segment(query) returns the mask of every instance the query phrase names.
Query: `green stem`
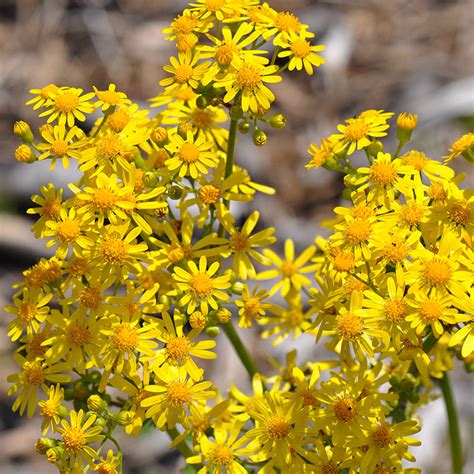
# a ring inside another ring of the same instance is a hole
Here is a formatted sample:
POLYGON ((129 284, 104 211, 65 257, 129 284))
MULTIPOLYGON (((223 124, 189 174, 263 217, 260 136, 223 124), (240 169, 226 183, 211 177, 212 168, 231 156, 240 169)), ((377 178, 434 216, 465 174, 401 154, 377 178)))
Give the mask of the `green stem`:
POLYGON ((234 348, 242 363, 246 369, 249 375, 250 379, 252 379, 254 374, 258 372, 249 353, 245 346, 243 344, 233 325, 232 321, 230 321, 222 325, 223 329, 234 348))
MULTIPOLYGON (((194 453, 187 443, 183 440, 176 446, 179 451, 183 456, 185 459, 194 455, 194 453)), ((176 428, 175 427, 173 428, 169 428, 168 427, 167 432, 171 439, 173 440, 180 434, 176 428)))
MULTIPOLYGON (((237 134, 238 119, 231 119, 230 124, 228 141, 227 148, 226 159, 225 174, 224 179, 230 176, 233 170, 235 149, 237 134)), ((224 235, 225 229, 222 224, 220 224, 218 232, 219 237, 222 237, 224 235)), ((223 203, 227 208, 229 205, 229 201, 224 199, 223 203)))
POLYGON ((449 380, 448 372, 445 372, 443 378, 438 381, 438 383, 441 389, 445 403, 448 419, 451 448, 452 468, 453 474, 462 474, 462 467, 463 461, 462 450, 462 446, 459 427, 458 417, 454 399, 449 380))

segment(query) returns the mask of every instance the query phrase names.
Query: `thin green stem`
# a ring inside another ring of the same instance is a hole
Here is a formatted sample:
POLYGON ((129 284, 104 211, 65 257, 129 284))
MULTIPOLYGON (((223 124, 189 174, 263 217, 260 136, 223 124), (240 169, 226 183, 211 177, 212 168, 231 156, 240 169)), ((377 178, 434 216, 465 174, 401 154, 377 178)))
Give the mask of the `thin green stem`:
POLYGON ((448 373, 445 372, 442 379, 439 380, 438 383, 441 389, 445 403, 448 419, 451 448, 452 468, 453 474, 462 474, 462 467, 463 461, 462 450, 462 446, 460 434, 458 417, 455 402, 451 388, 448 373))
POLYGON ((223 329, 234 348, 242 363, 247 371, 249 375, 250 379, 252 379, 254 374, 257 373, 257 370, 250 355, 248 351, 242 342, 233 325, 232 321, 230 321, 222 325, 223 329))
MULTIPOLYGON (((194 453, 185 441, 183 440, 176 446, 179 451, 183 456, 185 459, 194 455, 194 453)), ((180 434, 176 428, 169 428, 168 427, 167 432, 171 439, 174 440, 180 434)))

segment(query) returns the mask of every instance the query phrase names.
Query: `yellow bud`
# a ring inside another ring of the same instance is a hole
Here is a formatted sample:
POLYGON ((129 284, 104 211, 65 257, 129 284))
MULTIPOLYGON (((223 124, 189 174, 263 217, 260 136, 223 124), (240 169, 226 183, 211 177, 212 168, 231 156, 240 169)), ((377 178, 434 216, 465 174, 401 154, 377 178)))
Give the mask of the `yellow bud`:
POLYGON ((132 423, 134 419, 134 413, 130 411, 121 411, 116 415, 114 416, 115 422, 116 420, 118 424, 122 426, 126 426, 132 423))
POLYGON ((95 394, 92 394, 87 400, 87 406, 89 410, 96 413, 100 413, 107 409, 107 404, 99 395, 95 394))
POLYGON ((38 454, 45 455, 48 450, 55 447, 57 443, 57 441, 53 439, 49 438, 40 438, 36 441, 35 446, 35 448, 38 453, 38 454))
POLYGON ((203 329, 206 325, 207 321, 207 317, 204 315, 199 311, 195 311, 195 312, 191 314, 189 318, 189 322, 190 324, 193 329, 203 329))
POLYGON ((216 317, 217 321, 221 324, 225 324, 231 320, 232 315, 231 311, 226 308, 222 308, 217 311, 216 317))
POLYGON ((267 142, 267 135, 262 130, 256 129, 253 134, 253 141, 256 146, 262 146, 266 144, 267 142))
POLYGON ((57 446, 58 447, 48 449, 46 452, 46 457, 48 462, 52 463, 56 463, 61 457, 63 451, 61 447, 57 446))
POLYGON ((44 134, 47 133, 52 135, 54 130, 51 124, 45 124, 38 128, 38 130, 40 135, 44 140, 44 134))
POLYGON ((157 145, 161 146, 165 145, 168 141, 168 132, 166 128, 162 127, 156 127, 151 133, 150 137, 157 145))
POLYGON ((15 135, 19 138, 25 143, 27 143, 31 144, 33 141, 34 137, 30 127, 26 122, 22 121, 17 121, 14 123, 13 130, 15 135))
POLYGON ((410 140, 412 133, 416 126, 418 118, 416 114, 404 113, 404 112, 399 114, 396 121, 397 127, 398 128, 397 135, 398 140, 403 144, 410 140))
POLYGON ((24 144, 18 147, 15 151, 15 159, 20 162, 29 163, 35 160, 35 156, 32 150, 28 145, 24 144))
POLYGON ((178 133, 182 138, 186 139, 188 130, 189 131, 193 132, 193 126, 191 123, 187 122, 182 122, 184 123, 179 124, 178 129, 178 133))

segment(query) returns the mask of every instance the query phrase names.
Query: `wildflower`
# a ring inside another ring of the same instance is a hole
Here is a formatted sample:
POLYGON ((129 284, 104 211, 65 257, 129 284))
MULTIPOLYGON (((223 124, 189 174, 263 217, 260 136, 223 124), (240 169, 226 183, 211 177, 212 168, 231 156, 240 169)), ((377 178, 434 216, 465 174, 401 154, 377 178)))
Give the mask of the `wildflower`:
POLYGON ((61 418, 60 415, 63 408, 62 403, 64 399, 64 390, 59 383, 48 387, 48 399, 37 403, 40 408, 39 414, 44 418, 41 426, 43 435, 46 435, 49 430, 55 431, 60 422, 61 418))
POLYGON ((51 182, 47 185, 40 186, 40 191, 41 195, 35 195, 32 197, 32 201, 39 206, 27 210, 27 214, 38 214, 39 218, 33 226, 32 230, 33 230, 35 237, 42 236, 46 226, 46 222, 50 220, 58 220, 60 216, 63 191, 62 189, 57 190, 51 182))
POLYGON ((193 313, 198 305, 202 313, 206 316, 209 310, 209 305, 213 309, 218 309, 217 299, 226 301, 230 297, 222 291, 230 287, 229 275, 226 274, 213 278, 221 265, 217 262, 213 262, 207 269, 207 257, 201 256, 199 260, 199 268, 194 261, 189 261, 187 265, 189 272, 180 267, 175 266, 173 277, 176 282, 177 288, 186 293, 179 299, 179 305, 183 306, 187 304, 187 314, 193 313))
POLYGON ((130 99, 128 99, 126 94, 123 92, 116 91, 116 84, 109 84, 108 89, 103 91, 99 91, 94 85, 93 87, 95 94, 98 100, 95 104, 96 107, 101 107, 102 112, 107 112, 110 108, 120 106, 132 104, 131 103, 130 99))
POLYGON ((454 171, 450 168, 435 160, 430 159, 425 153, 415 150, 410 150, 400 157, 403 164, 412 166, 423 175, 424 175, 432 182, 442 180, 451 180, 454 176, 454 171))
POLYGON ((239 309, 239 319, 238 326, 241 327, 248 328, 252 327, 252 320, 258 320, 265 315, 266 310, 270 307, 270 303, 264 303, 261 301, 270 295, 263 289, 259 290, 258 285, 250 292, 248 285, 244 285, 242 292, 242 299, 237 300, 235 303, 239 309))
POLYGON ((115 456, 112 450, 108 450, 107 454, 105 459, 102 455, 98 458, 99 463, 94 465, 94 469, 100 474, 119 474, 119 471, 121 463, 121 454, 115 456))
POLYGON ((461 155, 471 157, 474 145, 474 133, 469 133, 464 135, 463 135, 453 143, 451 148, 449 150, 451 154, 444 156, 445 160, 445 163, 448 163, 454 159, 461 155))
POLYGON ((58 430, 62 437, 61 445, 64 450, 64 456, 66 463, 70 466, 83 459, 91 466, 94 460, 98 457, 97 453, 89 444, 102 440, 104 436, 100 434, 102 431, 102 426, 93 426, 96 416, 95 414, 90 414, 83 422, 84 416, 84 412, 82 409, 77 412, 73 410, 69 413, 70 421, 64 420, 61 421, 61 426, 58 430))
POLYGON ((336 157, 335 150, 338 144, 338 141, 329 137, 329 139, 322 139, 321 144, 319 147, 313 143, 307 151, 312 157, 310 161, 305 165, 306 169, 317 168, 322 167, 332 159, 336 157))
POLYGON ((44 104, 49 108, 40 114, 40 117, 48 117, 47 124, 58 120, 59 126, 64 126, 73 127, 76 120, 81 121, 86 121, 86 114, 90 113, 94 110, 94 106, 90 101, 94 95, 93 92, 82 95, 83 90, 79 88, 65 87, 50 93, 51 99, 51 103, 44 104))
POLYGON ((288 239, 285 243, 285 260, 283 260, 274 252, 267 248, 263 252, 264 256, 270 259, 277 268, 272 270, 267 270, 262 272, 257 275, 257 280, 264 280, 278 278, 280 279, 271 289, 270 294, 271 296, 280 289, 282 296, 286 296, 292 288, 298 290, 304 285, 310 284, 310 280, 302 274, 311 272, 316 269, 316 264, 306 265, 316 251, 316 246, 311 246, 306 249, 295 259, 294 250, 294 244, 292 240, 288 239))
POLYGON ((26 105, 33 105, 33 110, 37 110, 39 108, 49 105, 52 101, 54 96, 59 90, 58 86, 53 84, 49 84, 40 89, 32 89, 28 92, 36 96, 26 102, 26 105))

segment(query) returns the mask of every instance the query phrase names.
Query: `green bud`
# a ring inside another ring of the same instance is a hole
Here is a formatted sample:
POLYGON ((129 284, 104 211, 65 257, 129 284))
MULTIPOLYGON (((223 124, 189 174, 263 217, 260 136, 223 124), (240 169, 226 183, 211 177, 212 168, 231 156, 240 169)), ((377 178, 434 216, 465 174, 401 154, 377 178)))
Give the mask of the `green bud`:
POLYGON ((262 130, 256 129, 253 134, 253 141, 256 146, 264 146, 267 142, 267 135, 262 130))
POLYGON ((413 391, 408 394, 408 400, 413 404, 419 403, 420 397, 418 393, 413 391))
POLYGON ((87 400, 87 406, 90 411, 97 413, 102 413, 107 408, 107 404, 99 395, 95 394, 92 394, 87 400))
POLYGON ((220 105, 221 105, 221 99, 218 97, 215 96, 211 98, 210 97, 209 104, 212 106, 216 107, 220 105))
POLYGON ((349 188, 345 188, 342 192, 342 198, 347 201, 350 202, 352 202, 351 195, 353 190, 349 188))
POLYGON ((401 381, 400 384, 400 390, 403 392, 408 394, 414 390, 416 384, 416 380, 412 374, 408 373, 401 381))
POLYGON ((240 133, 245 134, 249 132, 251 127, 250 123, 246 121, 241 121, 238 125, 238 131, 239 129, 240 133))
POLYGON ((235 281, 232 285, 231 289, 232 293, 240 295, 242 294, 242 291, 244 287, 244 285, 243 283, 239 281, 235 281))
POLYGON ((22 121, 17 121, 14 123, 13 130, 15 135, 19 138, 25 143, 30 144, 33 142, 34 138, 33 134, 30 127, 26 122, 22 121))
POLYGON ((35 446, 35 448, 38 453, 38 454, 45 455, 48 450, 49 449, 54 448, 57 444, 57 440, 49 438, 40 438, 36 441, 35 446))
POLYGON ((395 387, 399 387, 400 385, 400 377, 398 375, 394 374, 390 379, 389 381, 392 386, 395 387))
POLYGON ((146 187, 153 188, 157 186, 159 179, 159 174, 153 171, 147 171, 143 174, 142 181, 143 183, 146 187))
POLYGON ((64 405, 60 405, 59 410, 58 408, 58 413, 61 419, 65 419, 69 417, 69 411, 64 405))
POLYGON ((174 185, 169 188, 168 193, 169 198, 173 200, 177 200, 180 199, 183 193, 183 189, 178 186, 174 185))
POLYGON ((166 295, 160 295, 158 299, 158 302, 166 307, 169 307, 170 303, 169 297, 166 295))
POLYGON ((202 95, 200 95, 196 100, 196 106, 200 109, 205 109, 209 104, 209 102, 206 96, 202 95))
POLYGON ((331 157, 323 164, 323 168, 330 170, 336 171, 340 170, 340 166, 339 162, 335 157, 331 157))
POLYGON ((370 155, 376 157, 378 153, 383 151, 384 147, 383 143, 379 140, 374 140, 367 148, 367 150, 370 155))
POLYGON ((270 117, 269 122, 270 126, 273 128, 280 129, 285 127, 287 122, 286 117, 282 114, 277 114, 270 117))
POLYGON ((99 416, 95 419, 94 424, 95 426, 99 426, 104 427, 107 425, 107 420, 103 417, 99 416))
POLYGON ((67 401, 73 400, 74 396, 74 392, 73 388, 69 387, 71 388, 65 388, 64 393, 64 399, 67 401))
POLYGON ((99 371, 95 370, 89 374, 89 379, 93 384, 99 383, 99 382, 101 378, 101 374, 99 371))
POLYGON ((232 120, 239 120, 243 115, 243 111, 242 107, 237 105, 233 105, 230 109, 229 114, 232 120))
POLYGON ((220 332, 220 331, 219 327, 215 326, 209 326, 211 327, 206 327, 205 332, 208 337, 214 338, 218 336, 220 332))

